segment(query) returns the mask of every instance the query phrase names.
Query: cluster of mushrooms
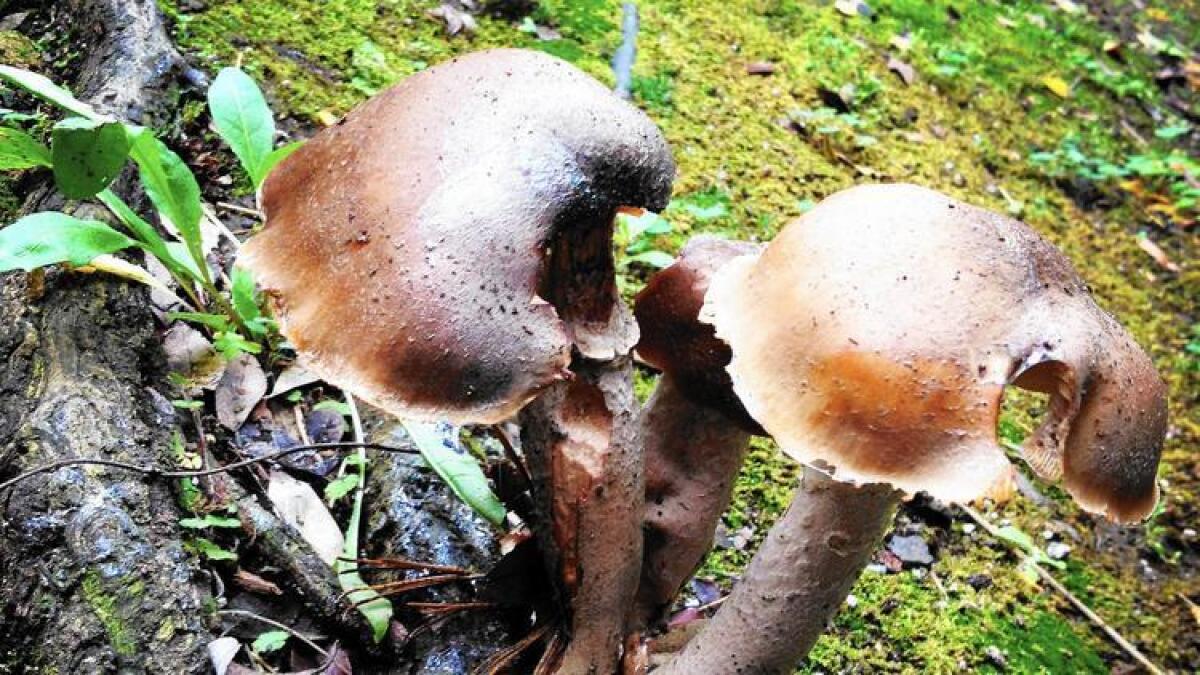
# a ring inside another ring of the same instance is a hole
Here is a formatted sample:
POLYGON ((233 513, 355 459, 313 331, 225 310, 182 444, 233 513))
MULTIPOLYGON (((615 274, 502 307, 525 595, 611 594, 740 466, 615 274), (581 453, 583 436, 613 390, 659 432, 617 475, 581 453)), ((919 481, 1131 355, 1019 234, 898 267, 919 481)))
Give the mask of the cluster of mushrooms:
POLYGON ((1024 446, 1024 459, 1039 476, 1062 483, 1085 509, 1121 522, 1144 518, 1157 502, 1156 470, 1166 427, 1165 389, 1146 354, 1095 302, 1064 256, 1022 223, 911 185, 865 185, 832 195, 765 245, 698 237, 626 307, 616 288, 612 241, 615 217, 623 208, 663 209, 676 171, 666 141, 645 115, 566 62, 535 52, 495 49, 466 56, 419 73, 370 100, 284 161, 266 181, 261 196, 267 227, 246 244, 239 259, 273 300, 282 331, 314 374, 401 418, 489 425, 516 418, 539 517, 531 524, 545 558, 568 638, 544 670, 572 675, 647 672, 694 675, 790 672, 819 636, 886 531, 898 502, 918 490, 957 504, 1010 491, 1014 469, 995 438, 1002 391, 1007 384, 1050 395, 1045 422, 1024 446), (643 645, 709 548, 752 435, 769 435, 806 469, 792 505, 770 532, 730 597, 701 631, 667 662, 651 667, 643 645), (649 402, 639 407, 632 386, 634 352, 663 373, 649 402))

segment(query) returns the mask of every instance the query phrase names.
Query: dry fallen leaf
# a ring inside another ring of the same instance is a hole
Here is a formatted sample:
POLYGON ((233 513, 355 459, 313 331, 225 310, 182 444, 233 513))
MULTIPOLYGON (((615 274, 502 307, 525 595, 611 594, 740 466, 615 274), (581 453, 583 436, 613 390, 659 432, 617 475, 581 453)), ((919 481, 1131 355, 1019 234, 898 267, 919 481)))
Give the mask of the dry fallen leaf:
POLYGON ((275 379, 269 398, 275 397, 293 390, 319 381, 318 377, 306 370, 297 363, 293 363, 282 371, 275 379))
POLYGON ((777 68, 776 64, 766 61, 759 61, 747 64, 745 68, 747 73, 753 75, 767 76, 775 73, 777 68))
POLYGON ((279 596, 283 595, 283 591, 274 583, 244 569, 238 569, 233 576, 233 582, 240 588, 249 592, 258 594, 279 596))
POLYGON ((316 492, 308 484, 294 478, 283 471, 271 471, 268 495, 281 519, 296 529, 322 560, 331 566, 342 553, 344 542, 340 528, 316 492))
POLYGON ((898 75, 905 85, 911 85, 916 79, 916 71, 911 65, 892 56, 890 56, 887 62, 886 67, 891 71, 898 75))
POLYGON ((1044 86, 1053 93, 1060 98, 1069 98, 1071 94, 1071 87, 1067 82, 1057 75, 1048 75, 1043 77, 1041 81, 1044 86))
POLYGON ((472 15, 447 2, 445 2, 438 7, 427 12, 430 17, 441 19, 444 23, 448 34, 452 36, 464 31, 469 34, 473 34, 477 28, 476 20, 472 15))
POLYGON ((212 345, 199 331, 184 323, 176 322, 163 336, 163 348, 169 370, 184 377, 191 386, 209 389, 214 388, 223 376, 227 363, 217 354, 212 345))
POLYGON ((1179 273, 1180 267, 1172 261, 1162 248, 1157 245, 1154 241, 1144 234, 1139 234, 1137 237, 1138 246, 1145 252, 1162 268, 1173 273, 1179 273))
POLYGON ((228 429, 235 431, 241 427, 255 406, 267 392, 267 380, 259 363, 252 355, 242 354, 228 363, 224 373, 215 390, 215 403, 217 416, 220 423, 228 429))
POLYGON ((241 643, 235 638, 226 636, 214 640, 207 645, 207 650, 216 675, 226 675, 230 665, 241 648, 241 643))

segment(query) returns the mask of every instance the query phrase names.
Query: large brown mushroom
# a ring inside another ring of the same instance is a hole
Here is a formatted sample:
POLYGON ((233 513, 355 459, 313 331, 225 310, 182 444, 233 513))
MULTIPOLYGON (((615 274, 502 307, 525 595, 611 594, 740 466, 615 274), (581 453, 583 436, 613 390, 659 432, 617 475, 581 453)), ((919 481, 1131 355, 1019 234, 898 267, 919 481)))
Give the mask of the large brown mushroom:
POLYGON ((842 191, 787 227, 762 251, 727 262, 713 277, 701 316, 730 347, 732 387, 748 413, 792 456, 809 465, 791 508, 771 531, 734 592, 705 629, 662 670, 662 674, 787 673, 811 646, 843 598, 885 530, 900 493, 924 490, 946 501, 965 502, 1006 490, 1014 470, 995 439, 1002 389, 1009 384, 1050 394, 1050 413, 1023 449, 1028 465, 1047 479, 1064 478, 1065 487, 1084 508, 1122 522, 1145 518, 1157 501, 1156 470, 1166 426, 1164 387, 1148 357, 1111 317, 1099 308, 1065 257, 1024 224, 913 185, 876 185, 842 191))
POLYGON ((633 624, 645 627, 658 619, 710 550, 717 522, 730 503, 735 478, 752 434, 764 433, 738 401, 725 368, 730 360, 729 346, 717 338, 712 326, 697 321, 712 274, 730 259, 759 251, 758 245, 703 236, 690 239, 675 263, 654 276, 636 298, 634 312, 642 335, 636 350, 647 363, 663 371, 653 394, 643 409, 641 421, 646 467, 645 535, 642 572, 633 624))
POLYGON ((669 197, 674 168, 663 136, 646 116, 570 65, 535 51, 495 50, 465 56, 415 75, 367 102, 284 161, 265 181, 261 198, 267 227, 245 245, 240 259, 273 300, 281 329, 310 371, 391 413, 407 418, 495 424, 522 410, 523 438, 543 516, 540 535, 567 610, 572 641, 561 659, 564 673, 612 672, 625 630, 624 615, 636 589, 641 553, 642 462, 628 368, 637 328, 615 289, 611 242, 614 217, 621 206, 661 208, 669 197))

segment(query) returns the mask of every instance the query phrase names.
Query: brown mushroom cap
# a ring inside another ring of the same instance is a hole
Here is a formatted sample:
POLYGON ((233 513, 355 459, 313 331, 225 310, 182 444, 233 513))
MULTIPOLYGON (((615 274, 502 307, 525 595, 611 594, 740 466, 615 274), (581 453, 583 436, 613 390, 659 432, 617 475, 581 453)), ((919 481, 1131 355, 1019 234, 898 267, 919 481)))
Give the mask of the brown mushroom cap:
POLYGON ((629 351, 637 335, 611 281, 611 252, 604 248, 619 206, 662 208, 669 196, 674 169, 664 138, 648 118, 573 66, 539 52, 495 50, 468 55, 419 73, 363 104, 281 163, 264 183, 262 197, 267 227, 244 246, 240 259, 274 300, 281 329, 313 372, 398 416, 490 424, 510 416, 551 382, 565 378, 573 345, 585 356, 600 358, 629 351), (575 248, 591 251, 585 265, 558 258, 575 248), (591 294, 582 301, 561 289, 587 283, 591 294))
POLYGON ((646 362, 673 377, 678 391, 693 403, 719 411, 748 433, 760 435, 766 433, 748 414, 733 390, 726 367, 732 358, 729 346, 715 336, 715 329, 698 319, 713 273, 726 263, 738 257, 760 251, 761 245, 702 235, 689 240, 674 263, 653 276, 635 299, 634 312, 641 336, 636 348, 639 354, 646 362))
POLYGON ((832 464, 839 479, 865 483, 886 482, 911 493, 922 489, 943 500, 966 502, 1008 482, 1012 469, 995 437, 1002 388, 1010 383, 1051 394, 1048 417, 1022 450, 1036 472, 1051 479, 1065 476, 1065 487, 1084 508, 1124 522, 1143 518, 1157 500, 1156 470, 1166 427, 1165 389, 1149 358, 1111 317, 1098 307, 1064 256, 1025 224, 912 185, 876 185, 843 190, 785 228, 759 255, 744 256, 724 265, 713 278, 701 315, 731 347, 733 386, 748 411, 796 460, 832 464))

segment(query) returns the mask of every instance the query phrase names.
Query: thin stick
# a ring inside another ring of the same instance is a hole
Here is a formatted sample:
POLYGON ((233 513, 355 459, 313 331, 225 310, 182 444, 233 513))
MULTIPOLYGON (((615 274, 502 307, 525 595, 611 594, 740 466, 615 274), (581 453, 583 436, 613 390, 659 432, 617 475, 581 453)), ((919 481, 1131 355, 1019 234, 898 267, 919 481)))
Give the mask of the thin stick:
MULTIPOLYGON (((1154 664, 1131 643, 1084 603, 1040 565, 1034 564, 1039 576, 1066 598, 1069 602, 1095 625, 1105 632, 1112 640, 1145 668, 1153 675, 1164 675, 1164 671, 1154 664)), ((1003 542, 1007 542, 996 527, 991 523, 980 513, 968 505, 963 504, 959 507, 995 538, 1003 542)))
POLYGON ((22 473, 11 479, 0 483, 0 493, 29 478, 41 474, 72 466, 93 465, 124 470, 156 478, 174 479, 199 478, 227 472, 264 462, 273 461, 296 453, 323 450, 369 449, 407 454, 418 454, 416 449, 363 442, 335 442, 295 446, 259 457, 245 460, 215 468, 195 471, 177 471, 136 465, 119 461, 96 458, 84 458, 58 461, 43 465, 22 473))
POLYGON ((223 616, 231 616, 249 618, 274 627, 286 632, 308 646, 326 659, 330 659, 330 654, 314 642, 315 639, 324 639, 321 637, 309 637, 286 625, 274 620, 249 611, 241 610, 218 610, 218 615, 223 616))
POLYGON ((529 484, 533 483, 531 475, 523 459, 518 455, 510 438, 500 425, 496 424, 489 427, 490 432, 502 445, 506 458, 518 469, 525 481, 529 484))
POLYGON ((228 228, 226 224, 219 218, 211 208, 204 206, 203 211, 204 217, 222 233, 230 242, 235 253, 240 250, 241 242, 228 228))
POLYGON ((477 574, 469 569, 456 566, 434 564, 397 558, 393 559, 363 558, 353 559, 339 556, 340 561, 344 562, 355 563, 359 571, 372 570, 370 571, 393 570, 419 571, 443 574, 455 574, 464 576, 477 574))
POLYGON ((229 211, 256 218, 261 220, 263 216, 262 212, 256 209, 244 207, 231 203, 218 201, 215 205, 219 208, 229 211))

